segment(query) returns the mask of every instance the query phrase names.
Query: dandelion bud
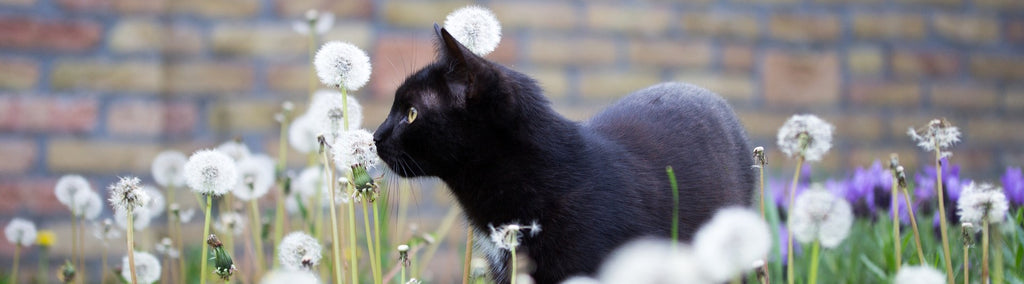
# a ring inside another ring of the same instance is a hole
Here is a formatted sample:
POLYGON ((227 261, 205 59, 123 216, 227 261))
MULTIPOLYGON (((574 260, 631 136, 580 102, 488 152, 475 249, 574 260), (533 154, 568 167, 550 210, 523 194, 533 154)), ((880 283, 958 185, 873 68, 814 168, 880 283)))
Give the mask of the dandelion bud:
POLYGON ((894 153, 891 153, 890 158, 890 170, 895 171, 897 167, 901 166, 900 165, 899 162, 899 158, 898 154, 894 153))
POLYGON ((973 246, 974 240, 973 234, 975 230, 973 224, 969 222, 961 223, 961 239, 964 246, 968 247, 973 246))
POLYGON ((757 146, 753 151, 753 156, 755 161, 755 165, 752 166, 756 168, 761 168, 766 165, 767 165, 767 163, 764 151, 764 147, 760 146, 757 146))
POLYGON ((61 282, 66 283, 73 283, 76 275, 76 270, 74 264, 69 260, 65 260, 65 264, 61 268, 60 272, 58 276, 61 282))
POLYGON ((397 247, 397 249, 399 253, 399 259, 403 266, 407 266, 406 267, 410 265, 408 254, 409 249, 410 249, 408 245, 402 244, 397 247))
POLYGON ((214 234, 211 234, 207 240, 207 244, 214 249, 214 254, 213 261, 215 269, 214 268, 214 273, 219 276, 222 280, 229 281, 231 277, 237 270, 230 255, 225 251, 222 244, 214 234))

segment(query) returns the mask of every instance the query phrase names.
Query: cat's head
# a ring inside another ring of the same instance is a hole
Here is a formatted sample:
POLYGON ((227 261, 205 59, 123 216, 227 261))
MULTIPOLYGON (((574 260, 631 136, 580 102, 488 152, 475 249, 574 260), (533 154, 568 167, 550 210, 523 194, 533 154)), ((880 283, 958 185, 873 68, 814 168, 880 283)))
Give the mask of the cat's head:
POLYGON ((470 162, 484 158, 483 149, 496 146, 518 127, 521 118, 530 106, 538 104, 547 105, 547 101, 541 96, 534 81, 528 77, 477 55, 458 42, 449 32, 434 24, 437 37, 437 56, 435 61, 407 77, 396 91, 392 108, 386 120, 377 128, 374 137, 380 157, 396 173, 404 177, 421 176, 442 176, 470 162))

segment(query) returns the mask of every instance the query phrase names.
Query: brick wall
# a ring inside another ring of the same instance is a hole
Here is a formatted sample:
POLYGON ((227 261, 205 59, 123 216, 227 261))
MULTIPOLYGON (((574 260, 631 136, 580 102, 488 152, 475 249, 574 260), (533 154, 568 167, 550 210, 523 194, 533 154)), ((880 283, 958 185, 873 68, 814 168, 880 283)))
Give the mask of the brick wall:
MULTIPOLYGON (((991 177, 1004 166, 1024 164, 1024 4, 1018 0, 876 0, 506 1, 480 1, 494 10, 504 25, 504 40, 491 58, 537 77, 563 114, 576 119, 586 118, 621 95, 660 81, 689 81, 714 90, 732 102, 755 142, 773 148, 775 131, 789 115, 799 112, 819 113, 837 126, 836 148, 820 165, 827 172, 841 172, 896 151, 914 168, 928 160, 904 135, 908 126, 921 125, 932 117, 946 116, 965 131, 964 143, 955 147, 954 161, 964 165, 965 176, 991 177)), ((326 38, 349 41, 369 51, 375 66, 370 86, 358 93, 367 108, 366 126, 374 127, 384 118, 394 89, 404 76, 433 58, 431 25, 467 1, 175 0, 0 0, 0 188, 0 216, 32 214, 54 216, 62 214, 51 193, 56 176, 67 173, 86 173, 98 188, 120 174, 147 175, 150 159, 164 147, 190 151, 239 136, 252 148, 275 155, 278 134, 272 116, 283 100, 304 101, 308 72, 305 38, 291 31, 290 24, 309 8, 331 10, 339 21, 326 38)), ((776 170, 791 167, 775 150, 769 157, 776 170)))

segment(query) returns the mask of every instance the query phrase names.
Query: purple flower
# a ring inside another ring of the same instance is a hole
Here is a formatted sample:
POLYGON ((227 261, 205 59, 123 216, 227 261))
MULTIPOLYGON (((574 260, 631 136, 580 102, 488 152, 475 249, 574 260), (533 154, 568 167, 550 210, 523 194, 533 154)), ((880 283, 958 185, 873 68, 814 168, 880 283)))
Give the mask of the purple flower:
MULTIPOLYGON (((959 177, 960 169, 960 165, 949 165, 948 160, 944 157, 941 161, 942 169, 942 178, 947 219, 957 223, 959 219, 956 213, 956 201, 959 199, 962 185, 969 184, 970 180, 963 180, 959 177)), ((915 174, 915 181, 917 186, 914 191, 915 199, 916 202, 922 202, 920 208, 915 207, 916 213, 926 212, 933 213, 937 210, 937 202, 923 202, 934 200, 936 196, 935 182, 936 182, 936 168, 926 166, 924 170, 924 174, 919 173, 915 174)))
POLYGON ((1002 178, 1003 187, 1007 197, 1012 203, 1018 206, 1024 206, 1024 177, 1022 177, 1022 172, 1021 168, 1008 167, 1002 178))
POLYGON ((870 217, 874 215, 876 208, 887 208, 890 206, 891 198, 892 174, 889 170, 883 167, 881 161, 875 160, 869 169, 857 168, 853 176, 847 184, 848 188, 843 196, 853 205, 854 211, 857 216, 861 216, 870 217))

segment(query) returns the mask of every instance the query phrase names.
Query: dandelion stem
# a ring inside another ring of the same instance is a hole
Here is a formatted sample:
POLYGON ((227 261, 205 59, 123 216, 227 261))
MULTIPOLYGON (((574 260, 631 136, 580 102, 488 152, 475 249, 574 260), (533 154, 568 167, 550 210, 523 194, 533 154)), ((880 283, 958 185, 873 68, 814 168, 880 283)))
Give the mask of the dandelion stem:
POLYGON ((811 258, 810 269, 808 275, 808 284, 816 284, 819 264, 820 244, 820 240, 815 240, 812 246, 811 258))
MULTIPOLYGON (((349 212, 348 216, 349 246, 350 269, 352 273, 352 283, 359 283, 358 271, 357 244, 355 222, 355 214, 354 199, 348 202, 348 206, 349 212)), ((351 184, 347 184, 347 192, 352 193, 354 189, 351 184)))
POLYGON ((670 183, 672 191, 673 201, 673 208, 672 217, 671 232, 672 248, 675 249, 678 241, 678 233, 679 211, 679 196, 677 180, 672 167, 668 166, 666 169, 670 183))
POLYGON ((365 238, 369 255, 371 262, 371 270, 374 282, 375 283, 379 283, 378 278, 379 273, 377 265, 377 257, 374 249, 372 232, 371 232, 369 215, 367 207, 370 206, 370 202, 365 199, 369 198, 365 196, 363 197, 364 203, 362 209, 363 213, 364 225, 365 238))
MULTIPOLYGON (((203 232, 203 236, 201 240, 205 241, 207 235, 209 237, 209 232, 211 216, 212 199, 212 195, 208 194, 206 196, 205 216, 203 232)), ((201 284, 205 284, 207 276, 207 261, 209 257, 208 254, 208 247, 204 242, 201 246, 201 259, 200 274, 199 276, 201 284)))
MULTIPOLYGON (((79 246, 77 237, 78 233, 78 223, 79 219, 78 219, 74 209, 72 209, 72 230, 71 228, 72 234, 71 238, 72 248, 72 261, 74 262, 76 269, 81 269, 79 265, 78 251, 78 246, 79 246)), ((76 278, 75 282, 79 281, 76 278)), ((72 196, 72 203, 74 200, 72 196)), ((15 281, 11 283, 16 283, 15 281)))
POLYGON ((990 230, 989 226, 990 224, 987 218, 983 218, 982 231, 982 270, 981 279, 982 283, 995 283, 993 282, 988 282, 989 278, 989 238, 990 230))
POLYGON ((126 233, 127 251, 129 262, 130 275, 131 275, 130 279, 132 284, 137 284, 137 280, 135 263, 134 258, 134 239, 133 235, 134 228, 133 221, 133 209, 130 204, 127 208, 127 224, 126 233))
MULTIPOLYGON (((511 257, 511 279, 510 284, 514 284, 517 283, 516 278, 518 273, 517 272, 517 259, 516 246, 512 245, 510 249, 511 257)), ((516 231, 512 233, 514 235, 518 233, 518 231, 516 231)))
POLYGON ((174 227, 175 242, 180 255, 177 259, 178 264, 177 271, 179 283, 186 283, 186 272, 184 252, 184 246, 182 234, 181 222, 180 215, 175 222, 174 227))
POLYGON ((80 214, 78 217, 78 223, 79 223, 77 236, 78 240, 78 260, 79 264, 75 266, 78 274, 76 278, 78 279, 79 283, 84 283, 84 279, 87 277, 85 273, 88 269, 83 266, 85 265, 84 258, 84 251, 83 253, 84 242, 83 238, 84 234, 84 215, 80 214))
MULTIPOLYGON (((284 115, 280 126, 279 143, 277 169, 276 171, 280 190, 277 191, 276 202, 276 209, 274 223, 274 230, 273 241, 275 246, 279 244, 284 232, 285 206, 285 195, 284 190, 287 185, 285 184, 286 180, 284 172, 286 168, 288 139, 286 137, 289 125, 288 116, 284 115)), ((276 259, 276 250, 272 250, 272 259, 276 259)), ((277 268, 280 264, 274 260, 274 267, 277 268)))
POLYGON ((921 239, 918 227, 916 220, 916 214, 915 214, 908 190, 905 186, 901 186, 907 208, 907 212, 909 213, 912 228, 915 239, 915 243, 918 257, 919 261, 918 265, 924 265, 926 264, 922 246, 921 239))
POLYGON ((991 246, 994 248, 992 252, 992 259, 993 261, 992 266, 991 283, 1004 283, 1003 259, 1002 242, 1002 235, 999 231, 999 224, 995 224, 997 225, 993 225, 996 230, 991 235, 991 246))
MULTIPOLYGON (((467 238, 465 254, 464 259, 464 268, 462 282, 464 284, 469 284, 469 277, 471 269, 471 263, 472 259, 473 247, 474 236, 472 227, 467 227, 467 238)), ((404 277, 403 279, 403 284, 404 284, 404 277)))
MULTIPOLYGON (((766 163, 764 163, 764 159, 758 159, 759 179, 760 197, 759 195, 761 214, 762 219, 766 221, 765 222, 769 221, 766 214, 766 209, 765 188, 765 179, 764 168, 766 167, 766 163)), ((764 274, 762 283, 769 284, 771 281, 768 264, 768 257, 766 256, 764 264, 762 267, 762 270, 764 274)), ((762 153, 763 156, 763 150, 762 153)))
POLYGON ((264 265, 263 244, 261 228, 262 229, 261 223, 262 224, 259 210, 256 198, 254 198, 250 200, 252 222, 251 224, 254 243, 254 250, 255 260, 254 267, 256 268, 254 272, 255 278, 260 278, 264 265))
POLYGON ((969 266, 969 244, 966 242, 964 242, 963 247, 963 271, 964 275, 963 280, 964 280, 964 284, 969 284, 970 277, 969 276, 970 267, 969 266))
MULTIPOLYGON (((339 243, 339 232, 337 222, 337 211, 335 203, 336 197, 336 184, 334 176, 335 171, 334 166, 328 156, 328 151, 322 147, 321 152, 322 152, 325 166, 328 185, 331 195, 331 199, 329 203, 331 219, 332 235, 332 248, 335 278, 337 283, 342 283, 343 281, 341 262, 341 255, 339 243)), ((322 211, 321 207, 317 204, 317 208, 322 211)), ((354 279, 352 283, 358 283, 354 279)))
POLYGON ((895 250, 894 255, 896 271, 899 271, 902 262, 901 257, 901 240, 898 201, 898 181, 894 171, 893 171, 891 189, 891 208, 893 227, 893 241, 895 250))
MULTIPOLYGON (((793 233, 788 233, 787 238, 787 283, 791 284, 795 284, 795 266, 793 244, 793 233)), ((787 217, 792 218, 792 210, 796 193, 796 190, 804 158, 802 155, 798 155, 797 160, 796 168, 788 197, 789 201, 789 212, 787 213, 787 217)))
POLYGON ((104 240, 104 243, 102 247, 101 258, 101 282, 99 283, 107 283, 107 274, 109 273, 107 257, 107 245, 104 240))
POLYGON ((14 260, 12 269, 12 273, 10 277, 10 283, 17 283, 18 277, 19 264, 20 258, 20 253, 21 245, 19 244, 15 246, 14 256, 14 260))
POLYGON ((948 284, 953 284, 954 280, 950 249, 949 244, 947 228, 948 228, 945 214, 946 212, 944 202, 944 193, 942 181, 942 170, 943 170, 940 159, 941 159, 941 150, 938 139, 935 140, 935 146, 936 182, 936 187, 939 207, 940 225, 940 232, 944 255, 943 257, 946 269, 947 280, 948 284))
POLYGON ((378 268, 376 278, 377 283, 382 283, 382 278, 383 270, 381 245, 380 241, 381 237, 381 234, 379 222, 379 213, 380 199, 369 203, 372 207, 373 215, 373 234, 375 235, 374 242, 374 248, 376 257, 375 262, 378 268))

